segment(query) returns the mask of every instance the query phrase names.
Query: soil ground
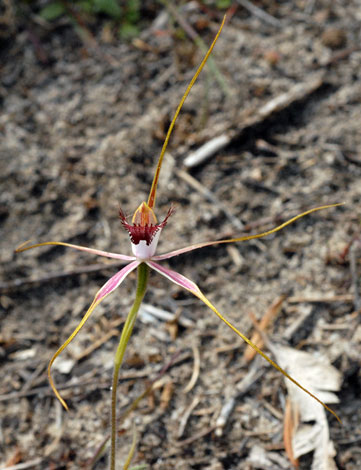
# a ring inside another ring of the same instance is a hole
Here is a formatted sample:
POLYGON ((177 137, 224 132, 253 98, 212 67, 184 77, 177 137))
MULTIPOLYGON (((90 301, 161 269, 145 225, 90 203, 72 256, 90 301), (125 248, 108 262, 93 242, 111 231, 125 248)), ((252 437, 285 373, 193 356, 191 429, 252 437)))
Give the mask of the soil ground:
MULTIPOLYGON (((340 372, 339 403, 331 405, 343 421, 342 427, 329 412, 326 417, 336 457, 320 469, 361 469, 360 328, 361 112, 361 7, 359 1, 301 1, 255 2, 277 22, 238 7, 224 29, 212 57, 219 75, 210 66, 200 75, 178 119, 161 174, 156 212, 160 219, 172 203, 177 207, 162 234, 158 253, 193 243, 264 231, 309 208, 343 201, 344 206, 313 213, 267 239, 203 249, 171 260, 165 264, 194 280, 227 318, 245 334, 253 335, 252 315, 260 320, 282 294, 288 297, 265 332, 273 349, 284 345, 326 358, 340 372), (231 143, 196 167, 184 168, 185 157, 215 136, 232 134, 231 143), (276 111, 252 121, 263 106, 290 91, 289 103, 276 111), (308 86, 316 80, 315 90, 293 97, 294 85, 308 86), (199 183, 198 189, 188 183, 187 174, 199 183)), ((2 33, 1 57, 0 174, 1 274, 0 311, 1 325, 0 348, 0 467, 23 464, 22 468, 51 469, 85 469, 109 431, 112 360, 123 324, 134 297, 135 274, 101 304, 76 338, 54 365, 54 378, 71 410, 65 413, 48 386, 46 370, 49 359, 74 329, 99 288, 118 269, 103 258, 51 245, 15 255, 14 248, 26 240, 43 241, 55 240, 130 254, 130 243, 118 219, 119 206, 129 215, 146 199, 166 129, 185 88, 203 54, 176 25, 164 8, 146 1, 141 34, 133 41, 121 41, 103 27, 92 26, 95 44, 82 43, 68 19, 46 27, 33 20, 2 33)), ((197 299, 154 273, 145 299, 146 309, 139 317, 120 376, 118 410, 125 410, 167 364, 156 388, 119 427, 119 469, 130 448, 133 422, 138 432, 134 463, 156 470, 210 469, 293 469, 284 449, 283 423, 288 392, 282 375, 263 360, 244 360, 245 344, 197 299), (222 409, 234 397, 235 405, 224 429, 214 429, 222 409), (149 312, 149 305, 176 315, 168 323, 149 312), (243 378, 254 378, 243 391, 243 378)), ((209 45, 217 30, 222 14, 193 2, 180 14, 209 45)), ((299 469, 310 469, 314 458, 310 452, 300 458, 299 469)), ((92 468, 107 469, 106 454, 92 468)))

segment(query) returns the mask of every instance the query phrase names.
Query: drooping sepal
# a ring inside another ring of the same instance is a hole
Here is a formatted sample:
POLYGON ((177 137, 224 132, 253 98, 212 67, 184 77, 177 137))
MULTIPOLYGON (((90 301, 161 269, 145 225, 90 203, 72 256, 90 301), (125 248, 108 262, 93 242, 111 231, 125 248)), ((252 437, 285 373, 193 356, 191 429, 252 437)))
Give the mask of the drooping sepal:
POLYGON ((202 301, 207 306, 233 331, 276 369, 295 385, 323 406, 327 410, 335 416, 337 420, 341 423, 341 421, 337 414, 322 401, 318 398, 309 390, 303 386, 267 355, 254 343, 246 336, 242 333, 230 322, 223 316, 201 291, 197 285, 192 281, 179 273, 152 261, 147 261, 147 265, 177 285, 184 288, 202 301))
POLYGON ((51 359, 48 366, 48 378, 54 393, 65 409, 68 410, 68 406, 58 391, 51 374, 51 369, 55 360, 60 354, 78 334, 94 310, 100 303, 103 300, 117 288, 132 271, 138 267, 140 263, 137 261, 133 261, 121 269, 120 271, 110 278, 96 294, 92 303, 87 311, 73 332, 57 351, 55 353, 51 359))

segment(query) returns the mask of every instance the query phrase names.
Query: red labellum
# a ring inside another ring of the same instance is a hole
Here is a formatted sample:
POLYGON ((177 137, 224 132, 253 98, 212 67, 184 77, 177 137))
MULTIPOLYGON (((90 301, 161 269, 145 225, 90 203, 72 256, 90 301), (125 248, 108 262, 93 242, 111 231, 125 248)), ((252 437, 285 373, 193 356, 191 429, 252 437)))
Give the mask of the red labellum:
POLYGON ((169 209, 166 217, 162 222, 158 223, 153 210, 149 207, 147 203, 142 202, 135 212, 132 219, 132 224, 128 223, 122 210, 120 210, 119 214, 123 227, 128 231, 131 241, 134 245, 138 245, 141 241, 145 241, 148 246, 151 244, 157 232, 165 226, 169 217, 174 211, 173 206, 169 209))

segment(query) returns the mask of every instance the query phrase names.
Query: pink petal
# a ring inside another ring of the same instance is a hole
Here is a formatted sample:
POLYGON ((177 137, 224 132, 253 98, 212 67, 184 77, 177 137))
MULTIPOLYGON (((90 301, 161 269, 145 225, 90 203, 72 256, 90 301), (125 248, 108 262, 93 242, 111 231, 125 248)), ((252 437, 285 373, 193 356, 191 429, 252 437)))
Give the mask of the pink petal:
POLYGON ((322 405, 326 409, 330 412, 340 421, 340 420, 336 413, 332 410, 319 399, 292 377, 266 354, 254 343, 246 336, 242 333, 219 312, 216 308, 200 290, 196 284, 192 281, 180 274, 151 261, 147 261, 148 265, 155 270, 176 284, 184 288, 192 293, 202 301, 206 305, 234 332, 241 338, 276 369, 298 387, 322 405))
POLYGON ((78 250, 105 257, 123 260, 126 261, 132 261, 136 259, 134 256, 130 256, 108 252, 77 245, 67 243, 63 242, 56 242, 50 241, 52 242, 46 242, 27 246, 28 242, 22 244, 14 251, 17 253, 25 251, 34 248, 42 246, 51 245, 58 245, 73 248, 78 250))
POLYGON ((139 266, 140 262, 138 261, 134 261, 123 268, 108 280, 98 292, 95 298, 95 303, 101 300, 115 290, 122 282, 128 274, 139 266))
POLYGON ((195 283, 179 273, 172 270, 152 261, 145 262, 152 268, 176 284, 193 293, 194 295, 199 296, 201 293, 198 287, 195 283))
POLYGON ((222 241, 205 242, 191 245, 178 250, 176 250, 166 253, 162 255, 153 256, 151 260, 155 260, 159 261, 171 258, 187 252, 188 252, 208 246, 210 246, 222 243, 234 241, 235 240, 220 240, 222 241))

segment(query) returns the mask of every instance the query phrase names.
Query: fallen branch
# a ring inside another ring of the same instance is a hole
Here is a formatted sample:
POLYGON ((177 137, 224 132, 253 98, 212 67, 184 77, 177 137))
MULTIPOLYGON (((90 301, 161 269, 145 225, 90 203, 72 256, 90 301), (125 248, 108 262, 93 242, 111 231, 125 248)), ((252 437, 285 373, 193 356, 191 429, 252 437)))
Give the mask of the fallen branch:
POLYGON ((12 281, 4 282, 0 282, 0 292, 13 290, 19 288, 51 281, 67 277, 76 276, 83 274, 87 274, 97 272, 106 269, 119 266, 119 265, 124 264, 124 261, 115 261, 115 262, 91 264, 91 265, 75 268, 65 271, 57 271, 52 273, 48 273, 47 275, 42 277, 38 277, 18 278, 12 281))
POLYGON ((289 91, 277 96, 258 109, 248 109, 243 112, 240 119, 243 123, 236 129, 230 129, 219 136, 212 139, 204 144, 194 152, 190 153, 184 160, 184 165, 188 168, 192 168, 202 163, 214 155, 215 153, 229 145, 233 140, 238 139, 248 131, 270 118, 273 114, 278 113, 286 109, 295 103, 303 100, 308 96, 312 94, 324 84, 323 78, 318 76, 305 83, 299 83, 293 86, 289 91))
POLYGON ((352 294, 334 295, 334 296, 319 294, 320 295, 315 294, 314 296, 293 296, 288 298, 288 303, 304 303, 302 302, 311 303, 324 303, 341 302, 354 303, 354 295, 352 294))

